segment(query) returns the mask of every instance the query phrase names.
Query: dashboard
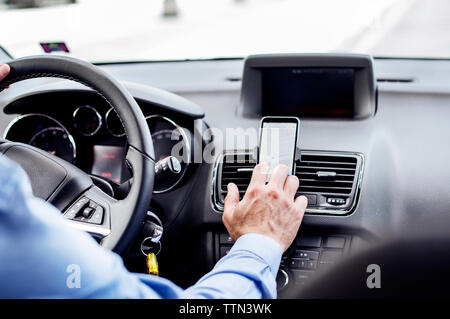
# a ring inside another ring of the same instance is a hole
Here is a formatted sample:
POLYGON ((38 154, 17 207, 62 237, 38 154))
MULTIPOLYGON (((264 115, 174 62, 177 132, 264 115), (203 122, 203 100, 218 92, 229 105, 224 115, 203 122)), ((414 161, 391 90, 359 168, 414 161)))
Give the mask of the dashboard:
MULTIPOLYGON (((355 103, 351 110, 342 108, 341 117, 313 116, 303 117, 300 141, 304 156, 299 164, 302 169, 297 172, 303 186, 298 192, 309 194, 317 201, 309 206, 296 241, 283 258, 279 282, 300 288, 316 271, 331 266, 338 258, 378 240, 399 234, 414 221, 448 215, 450 196, 448 161, 450 133, 450 60, 373 59, 374 95, 357 95, 368 107, 355 112, 355 103), (343 178, 332 182, 343 184, 339 189, 327 180, 313 180, 307 176, 317 175, 316 163, 332 164, 332 171, 343 178)), ((214 136, 215 153, 213 162, 195 161, 195 150, 203 151, 211 140, 202 133, 210 127, 224 133, 229 128, 258 129, 261 115, 273 112, 273 101, 276 95, 266 94, 267 104, 257 112, 256 107, 247 107, 257 100, 257 94, 250 94, 249 104, 243 102, 249 95, 242 97, 245 63, 243 59, 228 60, 109 64, 99 66, 121 81, 136 99, 148 121, 158 160, 172 154, 168 151, 178 142, 184 151, 176 156, 185 165, 176 180, 169 180, 167 185, 159 181, 148 211, 157 215, 164 223, 163 248, 158 258, 162 275, 186 288, 212 268, 217 260, 228 252, 232 244, 221 222, 225 177, 233 174, 233 166, 223 167, 219 160, 225 157, 243 155, 245 167, 236 167, 244 174, 248 173, 254 164, 249 154, 257 145, 238 140, 232 148, 221 142, 220 133, 214 136)), ((5 138, 35 145, 70 161, 83 170, 114 185, 126 180, 131 175, 124 159, 126 141, 119 122, 105 102, 92 91, 67 81, 39 79, 16 84, 0 96, 0 105, 4 106, 0 127, 5 138)), ((124 260, 129 270, 144 271, 144 264, 139 246, 146 234, 144 230, 124 260)), ((345 102, 350 100, 349 94, 338 98, 345 102)), ((351 75, 355 79, 355 72, 345 71, 343 76, 351 75)), ((321 65, 322 70, 330 70, 331 65, 321 65)), ((241 175, 244 188, 248 176, 241 175)), ((349 80, 342 84, 349 88, 349 80)), ((269 86, 278 84, 269 80, 269 86)), ((293 96, 299 101, 305 97, 293 96)), ((317 79, 316 74, 306 75, 317 79)), ((306 84, 298 79, 299 86, 306 84)), ((284 74, 278 70, 275 76, 284 74)))

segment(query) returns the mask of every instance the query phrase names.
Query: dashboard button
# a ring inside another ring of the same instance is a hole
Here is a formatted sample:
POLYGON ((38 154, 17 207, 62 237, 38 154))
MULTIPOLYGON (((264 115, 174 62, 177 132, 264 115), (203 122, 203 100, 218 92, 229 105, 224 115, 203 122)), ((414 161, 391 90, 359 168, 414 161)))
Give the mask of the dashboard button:
POLYGON ((328 197, 327 199, 327 203, 333 205, 344 205, 346 202, 347 201, 343 198, 328 197))
POLYGON ((306 269, 313 270, 315 270, 317 267, 317 260, 310 260, 306 262, 306 269))
POLYGON ((299 269, 307 269, 307 260, 294 258, 290 260, 289 265, 290 268, 299 269))
POLYGON ((319 253, 318 251, 300 250, 296 250, 293 257, 296 258, 303 258, 313 260, 317 260, 319 257, 319 253))
POLYGON ((222 244, 233 244, 234 242, 232 238, 227 234, 223 233, 220 234, 219 243, 222 244))
POLYGON ((221 246, 220 249, 220 256, 221 258, 228 254, 230 252, 231 248, 231 246, 221 246))

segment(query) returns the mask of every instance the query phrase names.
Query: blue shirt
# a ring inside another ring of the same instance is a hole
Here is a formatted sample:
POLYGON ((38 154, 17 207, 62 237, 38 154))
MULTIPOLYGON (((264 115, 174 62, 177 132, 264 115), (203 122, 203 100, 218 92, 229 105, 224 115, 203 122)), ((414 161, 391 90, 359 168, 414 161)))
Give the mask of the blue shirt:
POLYGON ((262 298, 276 298, 276 284, 275 280, 281 257, 281 249, 278 243, 267 237, 257 234, 246 234, 238 239, 227 256, 223 257, 216 265, 212 271, 205 275, 193 286, 185 290, 166 279, 150 275, 130 273, 125 267, 120 256, 103 248, 88 234, 72 228, 57 209, 41 199, 34 197, 26 173, 17 165, 1 155, 0 160, 0 298, 262 298))

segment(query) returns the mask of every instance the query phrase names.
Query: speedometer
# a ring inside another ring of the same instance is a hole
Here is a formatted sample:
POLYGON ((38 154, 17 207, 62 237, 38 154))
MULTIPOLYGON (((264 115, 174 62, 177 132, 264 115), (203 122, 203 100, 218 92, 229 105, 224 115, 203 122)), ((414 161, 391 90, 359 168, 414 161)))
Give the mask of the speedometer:
POLYGON ((184 175, 188 165, 190 156, 190 142, 185 131, 173 121, 165 117, 157 115, 153 115, 146 118, 152 137, 155 154, 155 161, 159 161, 169 156, 174 156, 180 161, 181 168, 179 173, 167 176, 164 179, 155 181, 154 189, 154 193, 162 193, 171 190, 180 182, 184 175))
POLYGON ((59 127, 50 127, 42 130, 34 135, 29 142, 29 144, 61 158, 71 163, 73 163, 75 159, 75 146, 73 141, 64 129, 59 127))
POLYGON ((26 143, 32 145, 57 156, 72 163, 76 160, 76 146, 73 138, 67 129, 59 122, 55 119, 45 114, 30 113, 17 117, 10 123, 5 131, 4 138, 16 142, 26 143))

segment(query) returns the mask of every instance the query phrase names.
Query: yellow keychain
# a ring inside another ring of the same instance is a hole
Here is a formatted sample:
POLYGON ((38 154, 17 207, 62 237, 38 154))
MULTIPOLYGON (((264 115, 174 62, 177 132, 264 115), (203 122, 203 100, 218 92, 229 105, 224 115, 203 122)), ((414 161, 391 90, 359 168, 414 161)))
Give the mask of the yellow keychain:
POLYGON ((147 273, 152 275, 159 276, 159 271, 157 259, 155 253, 149 253, 146 258, 147 269, 147 273))
POLYGON ((161 250, 162 246, 160 241, 159 240, 159 236, 156 241, 155 241, 153 237, 147 237, 142 241, 141 246, 141 251, 146 258, 147 273, 152 275, 159 276, 159 268, 157 259, 156 255, 157 256, 161 250), (155 250, 158 244, 160 246, 155 250))

